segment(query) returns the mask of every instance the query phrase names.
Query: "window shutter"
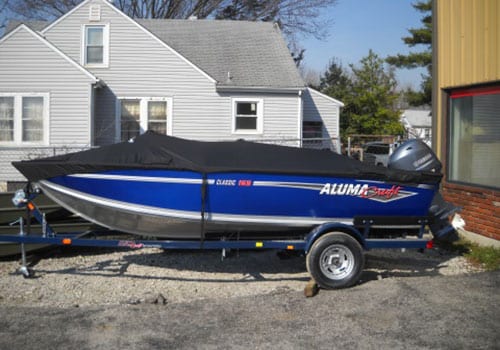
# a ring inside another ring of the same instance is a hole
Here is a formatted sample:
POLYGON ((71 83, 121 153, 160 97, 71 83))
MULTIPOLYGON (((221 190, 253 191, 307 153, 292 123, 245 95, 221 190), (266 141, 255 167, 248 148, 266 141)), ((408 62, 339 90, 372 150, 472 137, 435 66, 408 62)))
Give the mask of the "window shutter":
POLYGON ((89 21, 100 21, 101 17, 101 6, 99 5, 91 5, 89 11, 89 21))

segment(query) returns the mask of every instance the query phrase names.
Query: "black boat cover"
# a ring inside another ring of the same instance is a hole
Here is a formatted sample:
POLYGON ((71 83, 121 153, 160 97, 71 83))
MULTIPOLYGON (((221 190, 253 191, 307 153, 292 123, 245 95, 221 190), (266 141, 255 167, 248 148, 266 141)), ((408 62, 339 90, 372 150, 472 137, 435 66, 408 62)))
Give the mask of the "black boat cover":
POLYGON ((368 164, 325 150, 319 150, 264 144, 245 141, 209 142, 196 141, 167 136, 148 131, 133 140, 79 152, 27 161, 20 161, 11 163, 29 180, 34 181, 68 174, 101 172, 106 170, 127 169, 170 169, 195 171, 206 174, 217 172, 241 172, 341 177, 377 180, 400 183, 421 183, 434 184, 439 182, 442 175, 430 172, 418 172, 386 169, 388 168, 368 164))

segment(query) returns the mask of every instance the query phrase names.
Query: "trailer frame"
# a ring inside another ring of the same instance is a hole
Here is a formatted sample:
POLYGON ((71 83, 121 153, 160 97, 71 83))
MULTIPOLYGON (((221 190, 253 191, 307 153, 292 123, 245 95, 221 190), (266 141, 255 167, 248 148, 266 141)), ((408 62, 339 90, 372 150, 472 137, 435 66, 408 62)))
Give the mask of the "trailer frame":
MULTIPOLYGON (((17 222, 20 227, 18 235, 0 235, 0 242, 20 243, 21 265, 19 272, 26 278, 33 277, 35 271, 27 263, 25 244, 42 244, 64 246, 98 247, 128 249, 158 248, 168 250, 221 250, 224 259, 227 250, 239 249, 254 250, 270 249, 302 252, 307 256, 322 253, 313 251, 318 246, 322 245, 317 243, 324 237, 331 239, 335 236, 332 244, 338 249, 343 248, 344 241, 352 241, 344 243, 352 249, 356 254, 358 249, 365 250, 384 248, 413 249, 428 249, 433 247, 433 240, 424 237, 426 226, 428 222, 427 218, 410 218, 411 223, 418 223, 420 228, 416 238, 369 238, 370 230, 385 219, 369 218, 358 218, 354 221, 362 224, 362 231, 353 225, 348 225, 335 222, 328 222, 317 226, 302 239, 273 239, 269 240, 245 239, 229 239, 224 237, 220 239, 183 240, 111 239, 96 238, 104 233, 112 234, 114 231, 105 231, 69 232, 59 233, 55 232, 47 221, 44 215, 32 200, 41 192, 26 192, 20 189, 12 200, 15 206, 26 208, 27 222, 22 216, 17 222), (31 233, 30 224, 31 216, 42 225, 42 233, 31 233), (91 235, 95 238, 84 238, 91 235)), ((337 251, 334 256, 328 256, 328 263, 324 263, 323 267, 310 266, 308 259, 308 269, 312 276, 321 279, 321 268, 330 269, 341 271, 344 267, 340 262, 334 263, 341 253, 337 251)), ((364 265, 364 256, 360 264, 356 260, 356 276, 352 276, 347 283, 335 281, 319 283, 322 288, 339 288, 351 286, 356 282, 364 265)))

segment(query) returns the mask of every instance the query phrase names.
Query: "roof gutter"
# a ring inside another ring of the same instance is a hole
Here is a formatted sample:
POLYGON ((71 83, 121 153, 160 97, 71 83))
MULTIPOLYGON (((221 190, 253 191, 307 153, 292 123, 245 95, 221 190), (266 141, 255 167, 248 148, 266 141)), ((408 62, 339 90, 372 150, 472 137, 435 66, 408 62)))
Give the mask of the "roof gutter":
POLYGON ((261 93, 276 93, 295 94, 300 93, 306 89, 306 87, 265 87, 243 86, 232 86, 226 85, 222 86, 217 84, 216 89, 219 92, 238 92, 261 93))

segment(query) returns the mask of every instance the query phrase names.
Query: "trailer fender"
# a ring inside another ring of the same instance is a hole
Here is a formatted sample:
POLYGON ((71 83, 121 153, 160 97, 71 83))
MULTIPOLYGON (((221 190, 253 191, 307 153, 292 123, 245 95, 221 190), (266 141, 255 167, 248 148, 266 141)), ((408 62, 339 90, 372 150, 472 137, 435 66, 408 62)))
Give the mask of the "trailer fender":
POLYGON ((365 250, 366 248, 366 244, 365 239, 361 233, 353 226, 340 223, 332 222, 328 222, 315 227, 305 238, 305 247, 304 251, 307 254, 314 243, 318 238, 325 234, 330 232, 337 231, 345 233, 351 236, 357 240, 365 250))

